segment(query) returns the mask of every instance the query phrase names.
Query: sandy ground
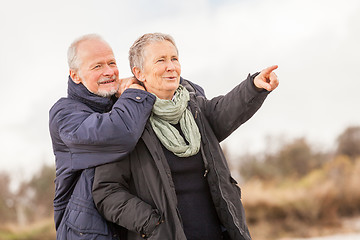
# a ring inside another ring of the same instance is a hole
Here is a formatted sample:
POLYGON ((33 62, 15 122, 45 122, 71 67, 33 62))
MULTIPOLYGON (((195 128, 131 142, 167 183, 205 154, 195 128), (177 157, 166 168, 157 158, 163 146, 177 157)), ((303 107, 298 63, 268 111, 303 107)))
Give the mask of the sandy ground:
POLYGON ((360 240, 360 233, 358 234, 345 234, 329 236, 319 237, 313 238, 309 238, 303 239, 305 238, 297 239, 291 239, 294 240, 360 240))
POLYGON ((280 240, 360 240, 360 217, 355 217, 357 218, 352 218, 344 219, 343 224, 343 226, 346 232, 349 232, 347 233, 339 234, 335 234, 330 236, 326 236, 309 238, 303 238, 283 239, 280 240))

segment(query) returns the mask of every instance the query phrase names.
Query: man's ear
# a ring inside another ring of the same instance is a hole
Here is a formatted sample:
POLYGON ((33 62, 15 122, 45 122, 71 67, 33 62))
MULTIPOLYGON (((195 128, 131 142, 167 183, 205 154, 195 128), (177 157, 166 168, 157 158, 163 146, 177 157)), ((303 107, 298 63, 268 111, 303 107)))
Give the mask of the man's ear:
POLYGON ((74 83, 75 82, 77 84, 81 83, 81 79, 78 73, 78 71, 73 71, 75 70, 70 69, 70 76, 74 83))
POLYGON ((133 67, 132 71, 137 80, 139 80, 141 82, 145 82, 145 78, 140 68, 138 67, 133 67))

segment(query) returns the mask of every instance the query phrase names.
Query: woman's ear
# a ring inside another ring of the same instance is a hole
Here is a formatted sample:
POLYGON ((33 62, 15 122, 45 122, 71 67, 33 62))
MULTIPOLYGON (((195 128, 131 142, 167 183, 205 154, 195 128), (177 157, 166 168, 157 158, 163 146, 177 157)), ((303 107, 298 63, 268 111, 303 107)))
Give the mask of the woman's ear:
POLYGON ((78 73, 78 71, 75 71, 70 69, 70 76, 74 83, 75 82, 77 84, 81 83, 81 79, 78 73))
POLYGON ((141 82, 145 82, 145 78, 143 74, 141 69, 138 67, 133 67, 132 71, 137 80, 139 80, 141 82))

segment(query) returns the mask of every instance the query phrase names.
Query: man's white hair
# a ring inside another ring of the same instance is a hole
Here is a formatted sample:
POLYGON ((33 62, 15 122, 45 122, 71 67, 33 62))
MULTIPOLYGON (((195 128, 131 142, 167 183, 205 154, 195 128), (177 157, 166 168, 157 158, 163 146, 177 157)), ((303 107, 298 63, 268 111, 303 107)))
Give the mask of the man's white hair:
POLYGON ((83 41, 92 40, 94 39, 102 41, 105 43, 107 43, 100 35, 96 34, 87 34, 80 37, 73 41, 69 48, 68 47, 67 57, 69 69, 76 71, 78 71, 80 67, 81 63, 81 59, 79 59, 78 54, 78 48, 79 44, 83 42, 83 41))

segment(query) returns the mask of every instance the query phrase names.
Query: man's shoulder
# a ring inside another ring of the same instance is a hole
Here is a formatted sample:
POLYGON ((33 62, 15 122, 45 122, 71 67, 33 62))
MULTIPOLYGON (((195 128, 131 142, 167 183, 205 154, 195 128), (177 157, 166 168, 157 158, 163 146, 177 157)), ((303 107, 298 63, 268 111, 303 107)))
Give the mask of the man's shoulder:
POLYGON ((50 112, 50 118, 53 114, 54 115, 60 111, 70 111, 72 112, 78 110, 89 110, 90 108, 85 104, 81 102, 71 98, 63 97, 64 98, 60 98, 50 109, 49 114, 50 112))

